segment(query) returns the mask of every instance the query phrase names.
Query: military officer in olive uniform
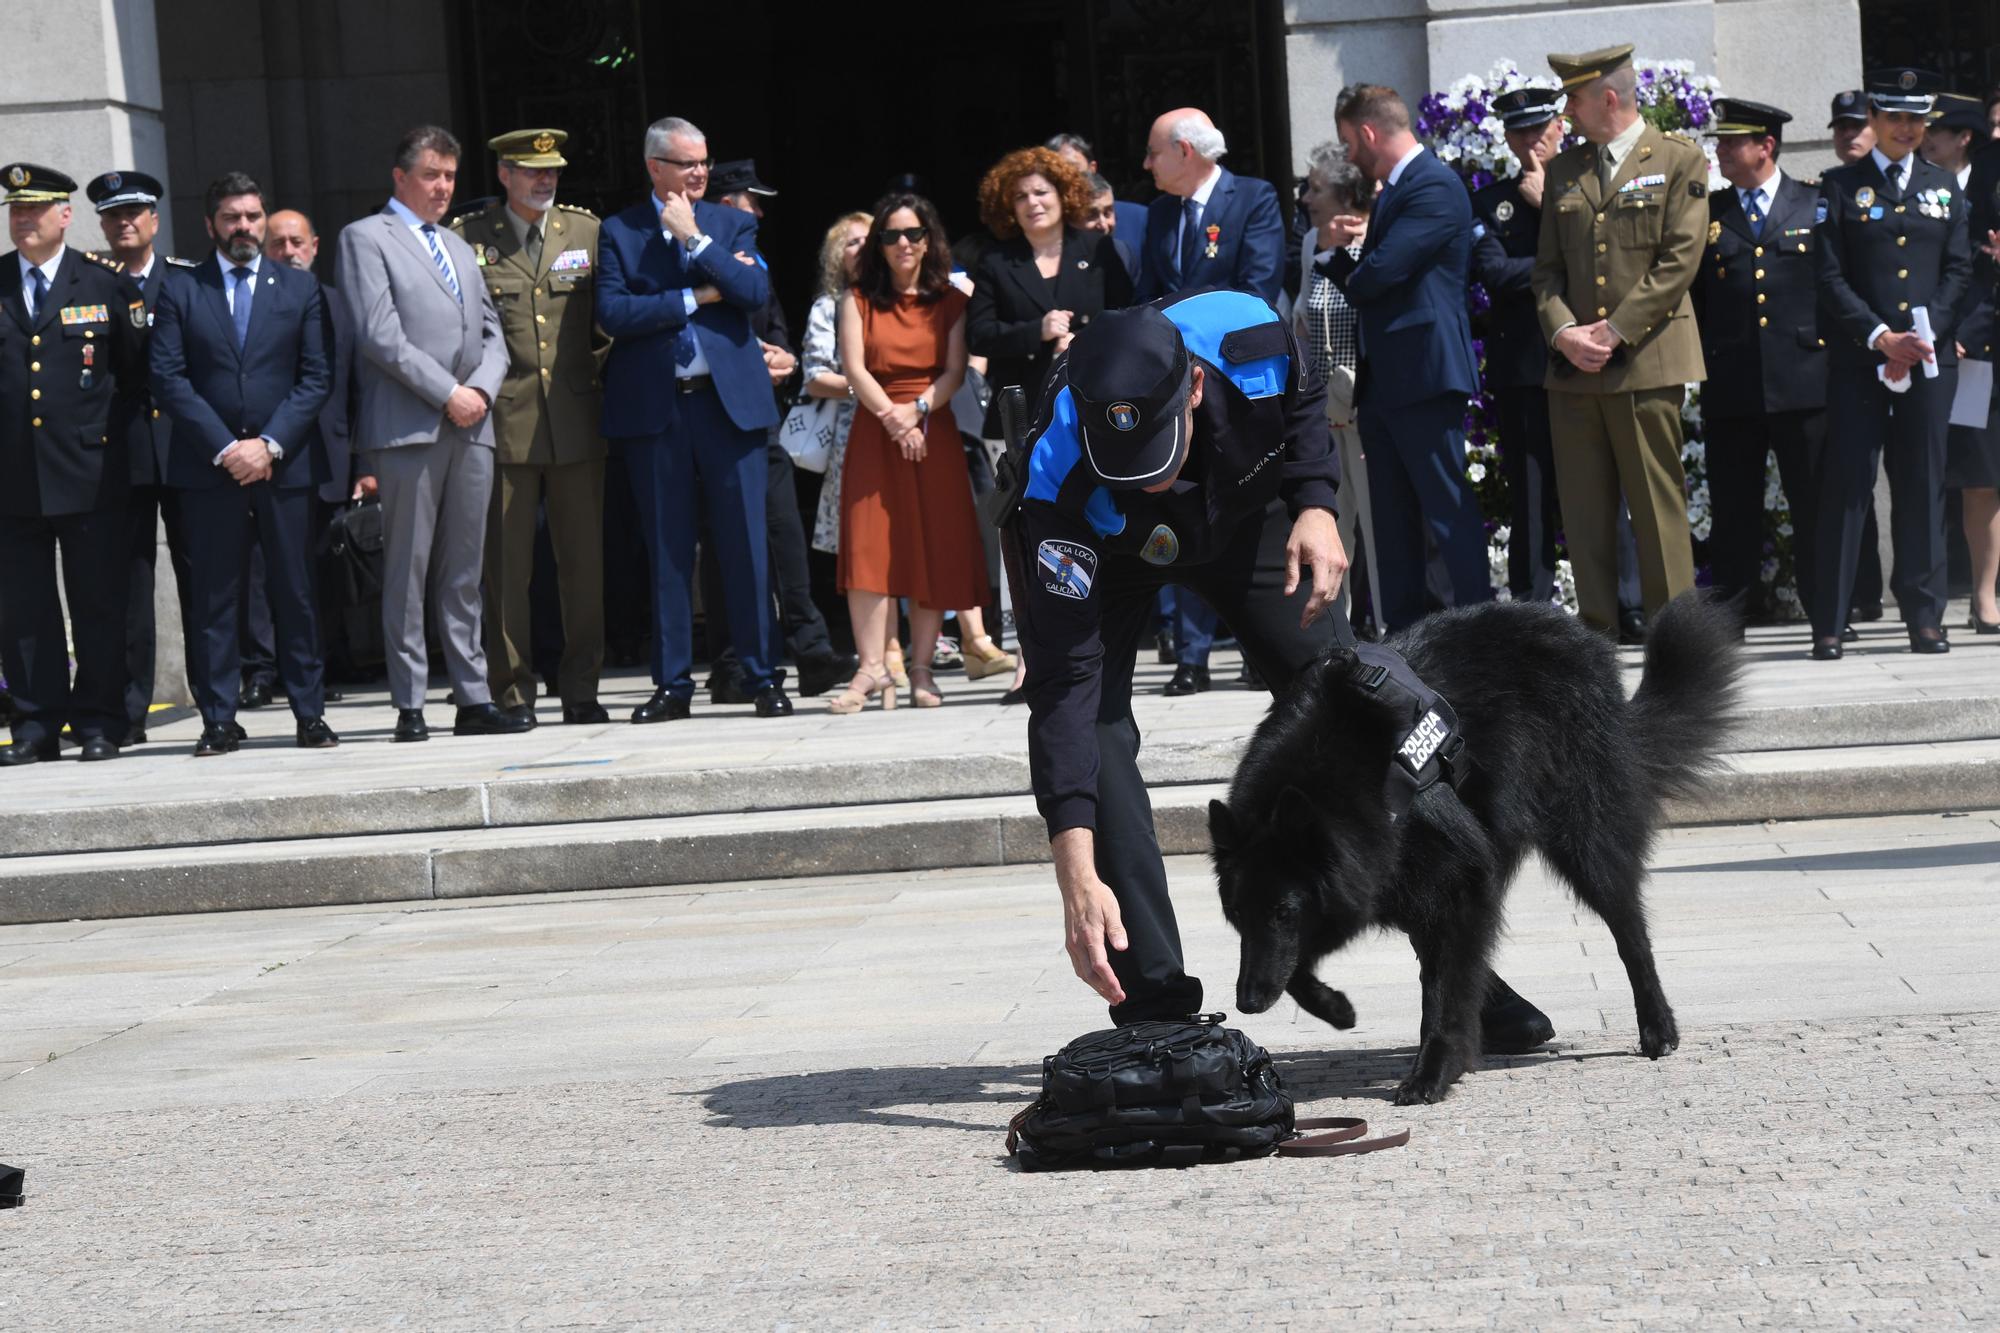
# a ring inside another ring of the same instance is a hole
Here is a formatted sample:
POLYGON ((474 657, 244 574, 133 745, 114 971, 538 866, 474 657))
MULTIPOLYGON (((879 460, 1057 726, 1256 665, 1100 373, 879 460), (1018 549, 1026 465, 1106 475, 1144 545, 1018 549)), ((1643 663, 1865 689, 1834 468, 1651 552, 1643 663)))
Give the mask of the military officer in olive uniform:
POLYGON ((16 706, 12 743, 0 749, 0 766, 56 759, 63 727, 73 730, 85 761, 114 758, 128 727, 125 699, 129 462, 124 442, 131 399, 145 379, 143 348, 146 305, 139 287, 109 264, 65 245, 76 181, 59 171, 26 162, 0 167, 14 249, 0 259, 0 571, 4 571, 5 595, 0 597, 0 655, 16 706), (57 573, 60 557, 77 672, 72 684, 57 573))
POLYGON ((494 408, 498 468, 485 558, 484 621, 491 687, 498 706, 533 719, 536 685, 532 669, 530 587, 534 561, 537 506, 544 501, 557 567, 564 645, 556 685, 567 723, 609 722, 597 696, 604 651, 602 524, 607 447, 599 432, 601 354, 609 345, 595 325, 593 293, 599 223, 592 213, 555 202, 566 132, 531 128, 490 139, 505 197, 481 212, 456 218, 451 225, 471 245, 502 321, 511 363, 494 408))
POLYGON ((1826 436, 1826 355, 1817 320, 1813 226, 1819 183, 1796 180, 1779 169, 1783 127, 1792 117, 1780 108, 1742 99, 1718 99, 1713 127, 1720 170, 1732 188, 1711 193, 1706 250, 1693 294, 1709 377, 1702 398, 1712 518, 1709 549, 1715 585, 1726 597, 1747 594, 1746 613, 1754 619, 1769 611, 1761 603, 1767 457, 1775 452, 1792 519, 1795 576, 1801 593, 1810 597, 1817 474, 1826 436))
POLYGON ((1867 156, 1828 171, 1822 179, 1815 232, 1820 333, 1828 343, 1828 442, 1817 504, 1815 591, 1810 601, 1816 660, 1836 660, 1842 655, 1840 610, 1848 605, 1878 458, 1890 481, 1892 559, 1891 586, 1915 653, 1948 652, 1942 620, 1946 597, 1943 486, 1948 418, 1956 381, 1955 333, 1972 277, 1966 200, 1955 176, 1922 160, 1918 154, 1932 100, 1921 72, 1898 68, 1869 80, 1870 120, 1876 144, 1867 156))
POLYGON ((1553 455, 1581 614, 1592 625, 1610 633, 1617 619, 1615 539, 1621 488, 1631 511, 1645 612, 1650 615, 1694 582, 1681 456, 1684 385, 1706 377, 1688 289, 1694 280, 1707 227, 1707 158, 1693 141, 1656 130, 1639 117, 1630 44, 1580 55, 1552 54, 1548 59, 1564 86, 1569 117, 1588 142, 1558 154, 1548 165, 1533 287, 1542 331, 1551 346, 1548 380, 1553 455))

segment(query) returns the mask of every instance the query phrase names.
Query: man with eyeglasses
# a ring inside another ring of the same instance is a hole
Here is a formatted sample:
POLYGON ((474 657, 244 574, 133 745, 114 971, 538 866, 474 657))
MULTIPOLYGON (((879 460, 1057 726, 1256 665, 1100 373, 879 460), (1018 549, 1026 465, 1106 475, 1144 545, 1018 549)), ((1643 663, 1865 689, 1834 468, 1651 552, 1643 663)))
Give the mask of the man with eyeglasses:
POLYGON ((606 342, 595 326, 593 297, 599 222, 589 211, 556 203, 566 131, 530 128, 490 139, 504 198, 450 224, 472 246, 481 278, 498 309, 509 353, 509 369, 494 408, 497 467, 486 545, 483 619, 489 677, 496 704, 518 717, 535 720, 530 585, 534 570, 538 506, 544 505, 555 559, 563 644, 554 682, 565 724, 608 723, 609 717, 597 698, 604 648, 602 519, 606 449, 600 433, 598 361, 606 342))
POLYGON ((759 717, 788 716, 794 710, 778 679, 769 614, 765 437, 778 418, 769 374, 750 320, 769 300, 769 276, 755 258, 756 217, 705 200, 711 163, 704 133, 686 120, 670 116, 648 127, 644 147, 651 196, 604 221, 600 234, 596 296, 598 323, 615 341, 605 364, 602 429, 626 469, 651 563, 654 619, 653 696, 631 716, 634 724, 665 722, 690 717, 693 690, 692 587, 701 504, 724 580, 727 617, 743 681, 759 717))

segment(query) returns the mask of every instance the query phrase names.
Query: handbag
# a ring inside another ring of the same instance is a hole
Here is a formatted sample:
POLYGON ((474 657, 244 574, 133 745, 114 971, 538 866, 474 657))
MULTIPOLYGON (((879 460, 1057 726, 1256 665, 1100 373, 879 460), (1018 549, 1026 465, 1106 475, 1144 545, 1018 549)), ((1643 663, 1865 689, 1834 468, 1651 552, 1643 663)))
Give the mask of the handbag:
POLYGON ((807 398, 796 403, 787 413, 779 429, 779 441, 798 469, 815 473, 826 473, 838 437, 844 400, 831 398, 807 398))
POLYGON ((1408 1131, 1369 1140, 1366 1122, 1351 1117, 1298 1120, 1269 1054, 1240 1031, 1222 1026, 1226 1015, 1217 1013, 1176 1020, 1143 1022, 1085 1034, 1044 1060, 1041 1095, 1010 1122, 1006 1145, 1025 1171, 1089 1168, 1179 1167, 1254 1159, 1275 1153, 1305 1156, 1350 1155, 1406 1144, 1408 1131), (1306 1128, 1332 1132, 1300 1136, 1306 1128))

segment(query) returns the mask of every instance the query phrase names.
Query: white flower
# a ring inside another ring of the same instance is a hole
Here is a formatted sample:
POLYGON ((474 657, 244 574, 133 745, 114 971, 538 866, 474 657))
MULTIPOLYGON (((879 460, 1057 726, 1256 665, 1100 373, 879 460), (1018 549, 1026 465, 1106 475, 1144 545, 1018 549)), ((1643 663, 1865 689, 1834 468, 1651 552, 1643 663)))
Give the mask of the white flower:
POLYGON ((1471 462, 1466 469, 1466 474, 1469 480, 1476 484, 1484 481, 1487 475, 1487 470, 1484 464, 1479 462, 1471 462))

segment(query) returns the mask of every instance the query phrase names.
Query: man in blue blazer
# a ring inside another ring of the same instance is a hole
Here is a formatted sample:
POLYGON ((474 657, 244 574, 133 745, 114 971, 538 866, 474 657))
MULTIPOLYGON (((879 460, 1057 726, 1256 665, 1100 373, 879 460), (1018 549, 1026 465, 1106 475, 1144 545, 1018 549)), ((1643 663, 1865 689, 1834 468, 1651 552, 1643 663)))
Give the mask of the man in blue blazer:
MULTIPOLYGON (((1161 193, 1148 206, 1141 247, 1137 300, 1143 302, 1203 288, 1226 288, 1250 293, 1277 307, 1289 247, 1275 189, 1266 181, 1236 176, 1220 165, 1227 142, 1208 116, 1196 108, 1181 108, 1161 115, 1150 129, 1144 163, 1161 193)), ((1176 672, 1163 691, 1170 696, 1192 694, 1209 688, 1208 661, 1217 623, 1216 613, 1195 595, 1177 587, 1171 590, 1175 627, 1176 672)))
POLYGON ((242 173, 229 173, 209 185, 204 200, 205 226, 217 249, 196 267, 170 269, 153 318, 150 358, 153 399, 173 421, 165 481, 180 492, 177 509, 190 564, 190 678, 205 725, 194 754, 206 757, 234 751, 242 734, 235 722, 240 687, 239 608, 252 530, 262 548, 277 637, 278 669, 296 719, 298 746, 328 749, 339 742, 323 718, 324 684, 313 590, 313 491, 328 475, 317 422, 331 390, 330 319, 314 277, 262 257, 266 209, 259 185, 242 173))
POLYGON ((759 717, 788 716, 793 708, 777 679, 769 615, 765 432, 779 420, 766 363, 749 321, 770 297, 767 272, 755 259, 756 220, 750 213, 703 201, 711 165, 703 132, 685 120, 670 116, 649 126, 644 146, 652 196, 605 220, 599 233, 596 318, 614 342, 604 369, 602 431, 625 464, 652 566, 655 634, 652 697, 632 714, 636 724, 689 717, 693 689, 692 588, 701 502, 723 577, 728 622, 744 682, 759 717))
POLYGON ((1426 613, 1425 523, 1441 551, 1456 606, 1492 599, 1483 518, 1473 486, 1465 474, 1464 413, 1479 381, 1466 304, 1473 227, 1469 195, 1459 177, 1414 139, 1407 107, 1392 88, 1361 84, 1343 92, 1336 107, 1336 128, 1352 162, 1382 184, 1358 259, 1343 247, 1363 226, 1359 217, 1333 219, 1336 247, 1319 261, 1318 269, 1337 284, 1358 313, 1361 350, 1356 392, 1357 418, 1365 449, 1375 530, 1381 556, 1382 623, 1389 630, 1411 624, 1426 613))

